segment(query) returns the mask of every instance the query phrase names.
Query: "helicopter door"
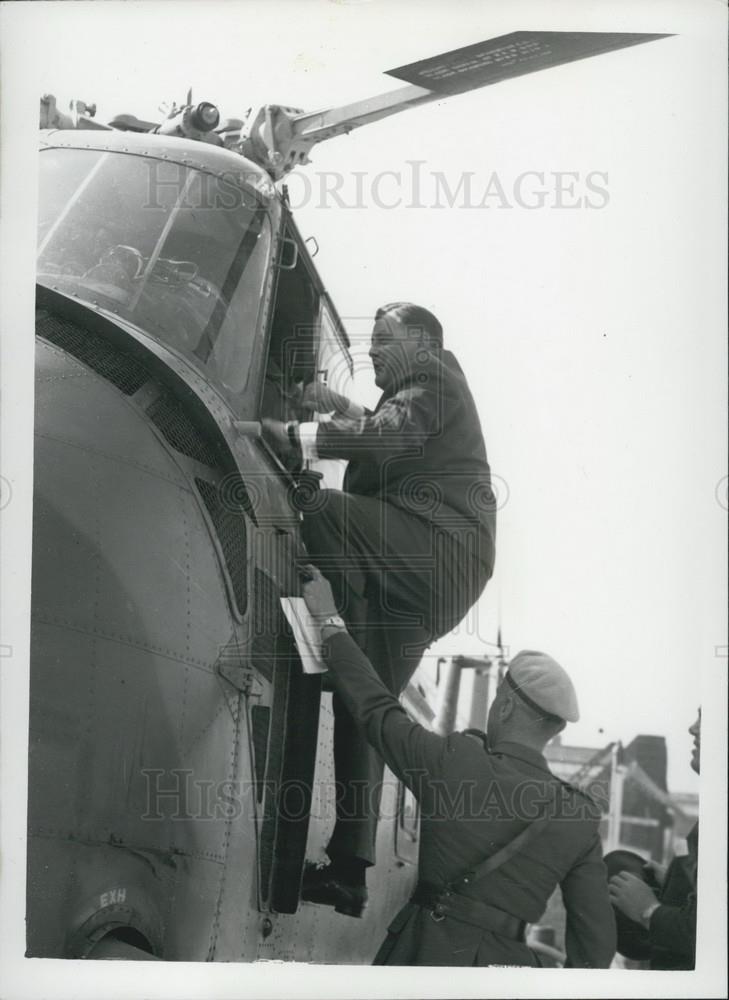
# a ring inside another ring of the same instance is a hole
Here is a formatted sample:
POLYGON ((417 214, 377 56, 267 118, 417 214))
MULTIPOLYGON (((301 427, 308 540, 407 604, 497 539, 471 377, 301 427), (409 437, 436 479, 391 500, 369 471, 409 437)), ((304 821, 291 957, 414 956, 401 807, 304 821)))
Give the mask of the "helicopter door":
MULTIPOLYGON (((258 839, 258 903, 260 910, 294 914, 298 906, 310 814, 311 786, 318 740, 320 696, 320 677, 304 674, 293 637, 281 610, 280 598, 293 592, 281 586, 281 562, 288 562, 288 578, 292 576, 299 545, 295 511, 291 508, 286 523, 271 515, 256 550, 253 588, 255 593, 253 661, 271 681, 270 696, 250 706, 250 722, 255 754, 258 839)), ((278 260, 276 296, 271 321, 266 365, 258 412, 260 417, 284 422, 304 418, 301 402, 304 385, 315 377, 316 365, 315 345, 320 293, 306 263, 306 256, 292 228, 285 224, 282 257, 278 260)), ((294 474, 299 464, 285 453, 276 454, 267 441, 262 450, 268 467, 267 496, 289 509, 292 481, 282 469, 294 474)))
MULTIPOLYGON (((306 266, 304 254, 287 234, 284 247, 296 246, 298 250, 292 269, 280 263, 276 293, 276 300, 271 322, 268 351, 260 409, 261 416, 283 422, 294 420, 308 419, 302 408, 301 402, 304 386, 314 378, 316 369, 316 339, 319 309, 319 292, 306 266)), ((278 455, 280 461, 291 471, 295 468, 289 455, 278 455)))
MULTIPOLYGON (((323 296, 321 300, 321 306, 319 318, 319 339, 317 355, 316 380, 325 384, 334 391, 348 398, 354 398, 352 360, 346 345, 346 337, 327 298, 323 296)), ((327 488, 342 489, 346 461, 339 459, 319 459, 309 463, 309 467, 322 475, 321 486, 327 488)), ((314 419, 328 419, 319 414, 314 419)))

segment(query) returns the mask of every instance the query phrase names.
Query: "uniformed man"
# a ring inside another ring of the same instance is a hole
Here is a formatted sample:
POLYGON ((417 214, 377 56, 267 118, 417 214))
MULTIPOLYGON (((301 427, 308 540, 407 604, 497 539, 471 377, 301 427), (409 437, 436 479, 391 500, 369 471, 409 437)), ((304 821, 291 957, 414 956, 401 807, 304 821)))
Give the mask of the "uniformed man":
MULTIPOLYGON (((698 823, 693 826, 687 837, 688 854, 674 858, 667 870, 652 863, 646 866, 651 868, 660 888, 657 894, 639 876, 621 871, 610 879, 609 890, 613 905, 629 919, 647 930, 650 968, 656 970, 692 970, 695 966, 697 899, 698 823)), ((700 741, 701 715, 699 710, 697 719, 688 730, 694 740, 690 765, 698 775, 700 768, 700 741)))
POLYGON ((414 895, 392 921, 374 964, 409 965, 540 965, 538 958, 525 944, 525 925, 539 920, 554 889, 560 885, 567 915, 566 934, 567 966, 583 968, 608 968, 615 952, 615 927, 598 829, 601 812, 590 798, 556 778, 549 770, 542 752, 547 742, 578 716, 577 697, 567 673, 543 652, 521 652, 512 661, 489 712, 487 734, 472 730, 442 738, 412 721, 350 636, 340 618, 328 583, 316 568, 307 566, 303 593, 310 612, 320 625, 323 649, 336 691, 368 740, 395 774, 413 791, 421 806, 420 879, 414 895))

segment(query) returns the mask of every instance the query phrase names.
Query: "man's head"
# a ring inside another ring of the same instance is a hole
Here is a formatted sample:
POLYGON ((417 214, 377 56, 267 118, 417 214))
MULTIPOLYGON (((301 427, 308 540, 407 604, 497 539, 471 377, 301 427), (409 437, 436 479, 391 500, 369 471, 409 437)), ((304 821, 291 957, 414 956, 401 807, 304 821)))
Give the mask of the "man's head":
POLYGON ((699 708, 696 720, 688 730, 689 734, 693 736, 693 746, 690 764, 691 768, 698 774, 700 771, 700 744, 701 722, 701 709, 699 708))
POLYGON ((567 722, 576 722, 580 717, 575 689, 567 673, 555 660, 543 653, 535 651, 521 651, 511 662, 508 671, 499 687, 489 712, 487 728, 490 745, 506 740, 523 743, 541 750, 558 733, 563 730, 567 722))
POLYGON ((383 389, 393 385, 411 370, 418 351, 442 348, 443 342, 442 326, 435 316, 423 307, 407 302, 395 302, 380 307, 376 312, 369 353, 373 364, 376 384, 383 389))

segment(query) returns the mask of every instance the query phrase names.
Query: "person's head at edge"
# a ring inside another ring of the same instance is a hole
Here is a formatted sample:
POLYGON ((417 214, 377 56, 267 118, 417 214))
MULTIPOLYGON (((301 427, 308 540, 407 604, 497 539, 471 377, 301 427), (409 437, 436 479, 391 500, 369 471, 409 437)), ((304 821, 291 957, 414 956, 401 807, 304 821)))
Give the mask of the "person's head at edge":
POLYGON ((701 726, 701 710, 699 707, 696 720, 689 728, 688 731, 694 738, 694 743, 692 751, 690 765, 693 770, 698 774, 700 773, 700 758, 701 726))
POLYGON ((379 307, 375 314, 369 353, 373 365, 376 386, 384 390, 396 384, 411 371, 417 359, 418 352, 437 350, 443 348, 443 329, 437 318, 425 308, 409 302, 393 302, 379 307))

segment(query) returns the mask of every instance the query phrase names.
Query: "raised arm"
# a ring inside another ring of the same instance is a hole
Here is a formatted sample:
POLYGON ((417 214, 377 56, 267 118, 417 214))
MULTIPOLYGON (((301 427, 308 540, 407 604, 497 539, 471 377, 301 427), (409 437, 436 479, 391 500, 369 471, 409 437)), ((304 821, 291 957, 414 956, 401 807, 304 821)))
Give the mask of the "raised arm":
POLYGON ((431 357, 425 365, 372 412, 321 385, 316 385, 305 390, 304 399, 307 404, 333 414, 327 422, 304 421, 285 424, 270 420, 263 420, 266 436, 278 451, 298 450, 305 461, 327 458, 383 462, 393 456, 407 453, 418 454, 426 440, 439 435, 443 427, 446 414, 452 410, 461 394, 460 389, 466 382, 460 370, 451 372, 437 357, 431 357))
MULTIPOLYGON (((427 784, 423 778, 437 776, 442 770, 447 750, 446 740, 411 720, 396 697, 386 687, 367 658, 344 628, 324 625, 322 629, 324 652, 336 689, 356 723, 364 732, 369 742, 383 758, 395 775, 405 782, 419 798, 427 795, 427 784)), ((306 566, 306 573, 311 579, 303 585, 303 595, 314 620, 321 622, 338 614, 329 583, 314 566, 306 566)))
POLYGON ((442 772, 446 753, 446 740, 410 719, 397 698, 389 692, 360 648, 346 631, 342 630, 328 636, 325 642, 325 655, 337 692, 358 726, 362 728, 369 742, 382 757, 390 768, 420 799, 427 798, 427 777, 432 778, 442 772))
POLYGON ((373 413, 363 411, 356 415, 349 411, 335 414, 329 422, 316 425, 300 424, 299 433, 305 458, 307 447, 315 449, 316 454, 310 457, 351 459, 360 460, 367 458, 382 459, 392 455, 420 449, 428 436, 434 432, 437 410, 431 391, 417 386, 407 386, 389 398, 373 413))
POLYGON ((303 389, 302 404, 311 411, 317 411, 321 413, 333 413, 353 419, 358 418, 367 412, 363 406, 334 391, 324 383, 318 382, 311 382, 303 389))

